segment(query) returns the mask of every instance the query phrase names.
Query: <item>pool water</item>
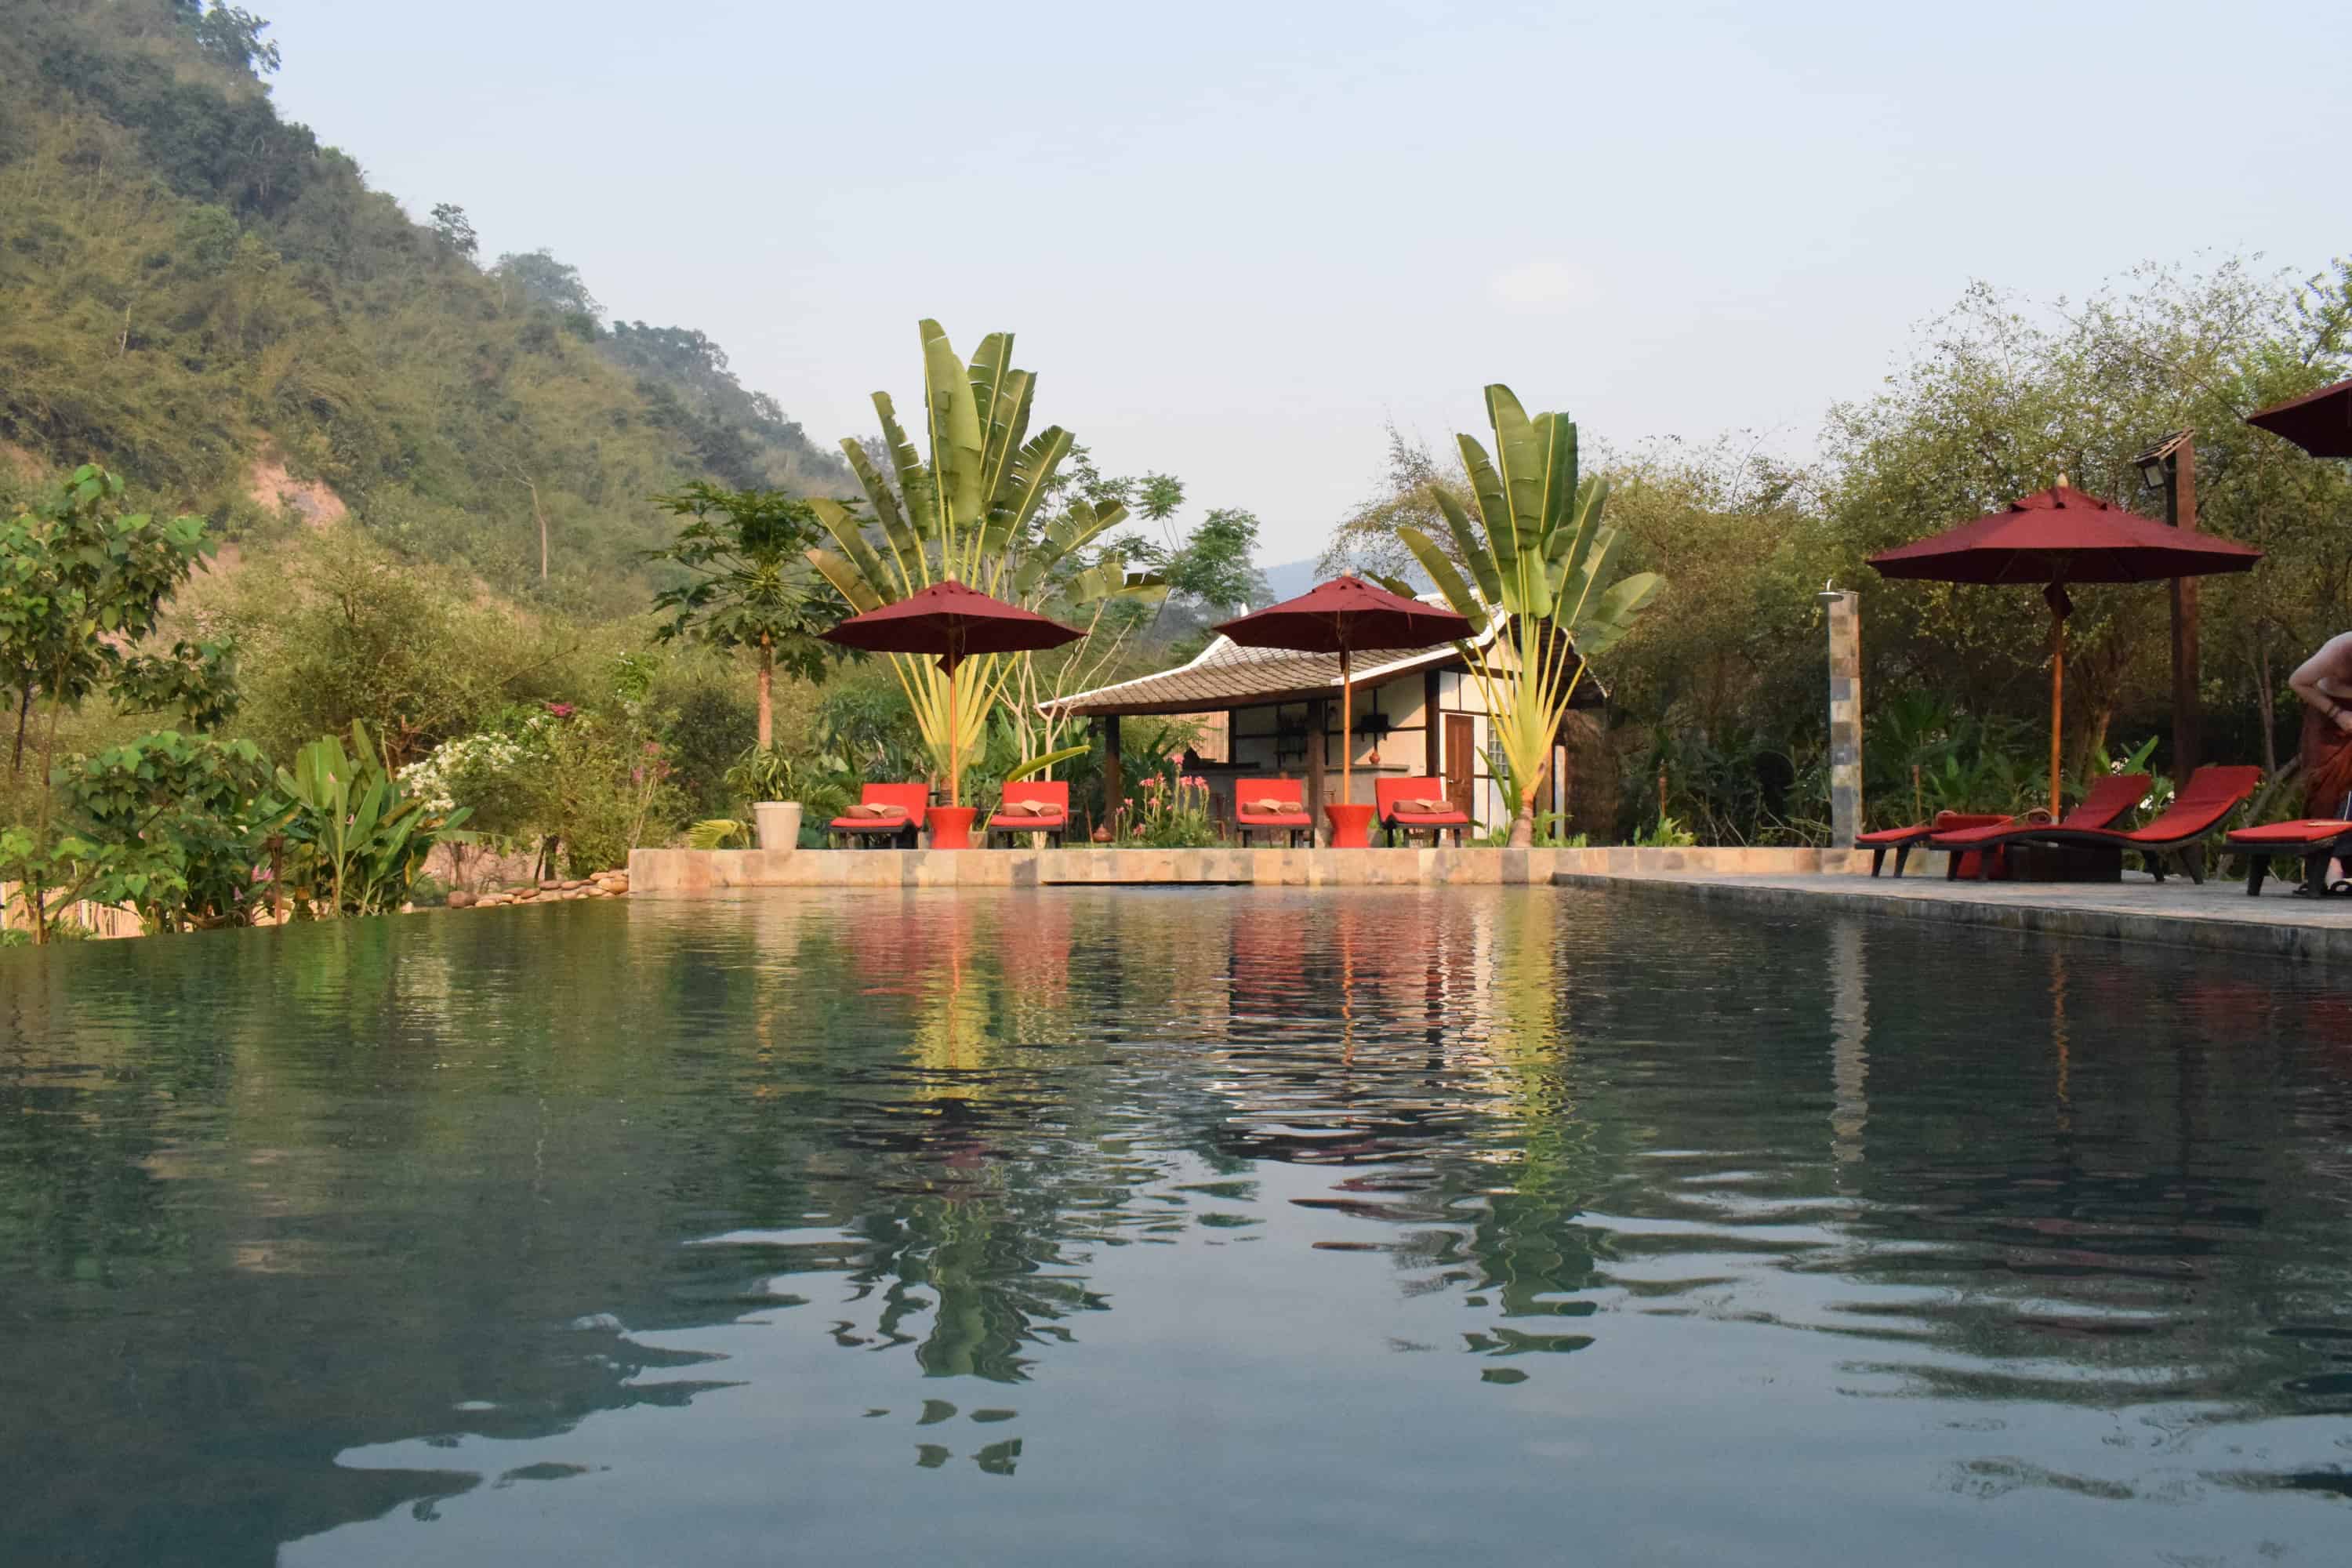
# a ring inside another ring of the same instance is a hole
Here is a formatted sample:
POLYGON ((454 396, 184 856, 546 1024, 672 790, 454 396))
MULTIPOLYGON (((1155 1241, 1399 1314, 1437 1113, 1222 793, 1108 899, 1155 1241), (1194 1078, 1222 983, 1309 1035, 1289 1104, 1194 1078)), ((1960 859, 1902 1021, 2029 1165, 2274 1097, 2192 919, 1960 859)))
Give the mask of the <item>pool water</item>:
POLYGON ((1117 889, 758 894, 450 914, 0 954, 0 1562, 13 1563, 2345 1563, 2352 1538, 2352 999, 2316 968, 1840 919, 1763 918, 1605 893, 1516 889, 1117 889))

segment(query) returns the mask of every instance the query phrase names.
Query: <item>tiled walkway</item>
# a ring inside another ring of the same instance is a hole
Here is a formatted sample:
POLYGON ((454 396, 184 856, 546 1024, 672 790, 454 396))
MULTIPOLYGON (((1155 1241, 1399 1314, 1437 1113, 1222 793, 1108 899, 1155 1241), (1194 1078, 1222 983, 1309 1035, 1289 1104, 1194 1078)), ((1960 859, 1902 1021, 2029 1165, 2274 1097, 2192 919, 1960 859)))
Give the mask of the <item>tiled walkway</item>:
POLYGON ((2296 957, 2352 965, 2352 898, 2316 900, 2294 895, 2291 883, 2270 882, 2258 899, 2247 897, 2242 880, 2210 880, 2200 887, 2174 878, 2160 884, 2139 873, 2127 873, 2120 883, 1946 882, 1941 877, 1893 879, 1814 874, 1728 876, 1676 871, 1595 874, 1564 870, 1554 878, 1559 885, 1620 889, 1658 896, 1697 898, 1770 910, 1840 910, 1889 917, 1946 921, 2028 932, 2146 942, 2296 957))

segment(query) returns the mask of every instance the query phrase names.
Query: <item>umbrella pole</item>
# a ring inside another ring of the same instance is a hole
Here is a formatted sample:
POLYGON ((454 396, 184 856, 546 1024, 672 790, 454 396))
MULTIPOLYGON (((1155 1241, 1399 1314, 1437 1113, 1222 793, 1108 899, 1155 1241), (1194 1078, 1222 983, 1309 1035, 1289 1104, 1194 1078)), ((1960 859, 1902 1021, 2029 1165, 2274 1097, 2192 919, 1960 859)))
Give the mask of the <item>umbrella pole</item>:
POLYGON ((961 717, 958 703, 957 675, 957 661, 950 659, 948 664, 949 772, 950 797, 949 805, 952 808, 960 805, 961 717))
POLYGON ((2065 640, 2065 620, 2063 615, 2053 612, 2051 705, 2051 812, 2054 821, 2063 816, 2062 766, 2063 683, 2065 640))
POLYGON ((1350 655, 1344 646, 1340 651, 1342 679, 1342 787, 1340 800, 1343 804, 1351 804, 1351 775, 1352 739, 1350 655))

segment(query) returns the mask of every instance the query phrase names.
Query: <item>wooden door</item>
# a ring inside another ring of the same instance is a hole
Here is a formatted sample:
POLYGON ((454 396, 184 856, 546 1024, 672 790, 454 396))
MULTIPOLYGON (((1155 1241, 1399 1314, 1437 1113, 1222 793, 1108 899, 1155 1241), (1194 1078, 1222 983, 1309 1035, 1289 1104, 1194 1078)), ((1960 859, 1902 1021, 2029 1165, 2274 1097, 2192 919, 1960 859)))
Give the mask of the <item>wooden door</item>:
POLYGON ((1447 799, 1459 810, 1475 817, 1475 795, 1477 756, 1475 741, 1475 721, 1472 714, 1444 714, 1444 775, 1447 799))

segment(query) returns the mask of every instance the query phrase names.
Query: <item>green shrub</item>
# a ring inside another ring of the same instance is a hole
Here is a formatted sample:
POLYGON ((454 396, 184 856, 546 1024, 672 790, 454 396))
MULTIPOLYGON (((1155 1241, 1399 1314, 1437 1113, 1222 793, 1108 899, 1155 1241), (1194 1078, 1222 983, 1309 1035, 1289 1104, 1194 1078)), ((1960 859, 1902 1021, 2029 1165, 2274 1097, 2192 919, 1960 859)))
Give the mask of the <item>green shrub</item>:
POLYGON ((686 817, 685 803, 674 784, 666 748, 626 713, 571 712, 550 731, 548 763, 538 782, 537 822, 558 841, 564 867, 574 877, 625 865, 631 847, 665 840, 686 817))
POLYGON ((752 746, 756 731, 755 704, 738 689, 698 675, 693 679, 656 682, 652 701, 666 710, 660 734, 673 771, 673 782, 689 811, 699 816, 720 814, 733 803, 734 793, 729 782, 729 772, 752 746))

